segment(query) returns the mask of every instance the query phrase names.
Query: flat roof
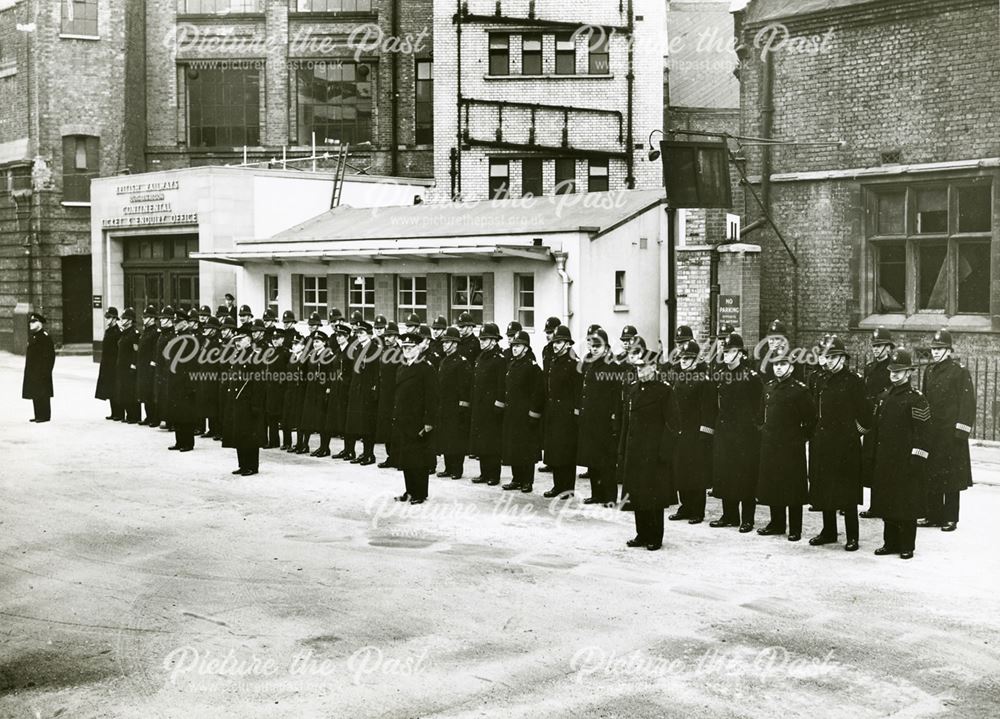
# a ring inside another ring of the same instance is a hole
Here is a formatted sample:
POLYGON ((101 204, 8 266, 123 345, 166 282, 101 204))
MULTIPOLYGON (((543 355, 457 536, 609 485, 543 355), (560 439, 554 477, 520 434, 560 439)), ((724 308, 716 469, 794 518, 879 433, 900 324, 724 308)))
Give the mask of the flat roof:
MULTIPOLYGON (((290 178, 307 180, 312 179, 329 181, 336 178, 336 172, 329 170, 284 169, 280 168, 233 165, 201 165, 183 168, 173 168, 142 173, 113 175, 94 178, 91 182, 102 182, 107 181, 120 182, 129 178, 142 178, 150 175, 209 174, 221 174, 250 173, 261 176, 290 178)), ((344 182, 380 183, 423 186, 428 187, 435 185, 433 178, 420 178, 346 173, 344 177, 344 182)))

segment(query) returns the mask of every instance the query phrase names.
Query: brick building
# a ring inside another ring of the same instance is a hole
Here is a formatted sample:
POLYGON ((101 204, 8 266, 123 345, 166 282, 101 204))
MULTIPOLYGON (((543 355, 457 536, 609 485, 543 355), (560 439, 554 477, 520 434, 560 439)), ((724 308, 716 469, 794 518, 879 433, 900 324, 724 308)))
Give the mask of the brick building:
MULTIPOLYGON (((930 332, 942 326, 951 328, 961 355, 994 354, 1000 347, 1000 200, 1000 54, 997 50, 998 4, 993 0, 836 0, 754 0, 734 15, 741 45, 742 134, 802 141, 840 141, 842 145, 747 148, 751 179, 791 247, 787 252, 770 227, 759 230, 754 239, 762 245, 761 320, 784 317, 800 345, 811 343, 828 330, 860 342, 879 324, 893 329, 910 345, 926 346, 930 332)), ((751 208, 747 220, 760 216, 751 208)))
POLYGON ((665 3, 661 0, 607 0, 570 4, 553 0, 446 0, 434 6, 435 64, 435 175, 437 192, 447 198, 481 199, 496 196, 550 195, 556 192, 579 192, 661 187, 660 164, 647 160, 647 137, 663 125, 663 70, 666 51, 665 3))
MULTIPOLYGON (((431 0, 179 0, 161 3, 102 0, 19 1, 0 10, 0 200, 0 348, 11 348, 15 305, 33 306, 47 313, 57 343, 92 342, 91 300, 94 289, 91 250, 90 180, 96 177, 206 165, 265 160, 311 155, 314 138, 319 153, 339 142, 352 146, 349 171, 423 178, 432 176, 433 88, 431 0)), ((173 301, 173 287, 166 281, 162 299, 173 301)))

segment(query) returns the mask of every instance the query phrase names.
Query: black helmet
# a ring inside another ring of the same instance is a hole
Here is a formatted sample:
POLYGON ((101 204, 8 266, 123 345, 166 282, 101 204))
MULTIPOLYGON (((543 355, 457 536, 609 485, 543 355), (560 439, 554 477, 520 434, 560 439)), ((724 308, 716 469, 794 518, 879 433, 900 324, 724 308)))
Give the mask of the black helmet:
POLYGON ((479 339, 487 339, 500 340, 501 338, 500 332, 498 326, 494 323, 485 323, 482 328, 479 334, 479 339))
POLYGON ((387 319, 385 315, 380 314, 375 316, 373 324, 374 328, 379 329, 379 328, 383 329, 387 327, 387 319))
POLYGON ((476 323, 471 313, 466 311, 459 315, 457 323, 459 327, 471 326, 475 326, 476 323))
POLYGON ((735 349, 744 350, 744 342, 742 336, 736 333, 730 333, 725 339, 723 343, 723 350, 735 349))
POLYGON ((627 362, 634 364, 646 364, 651 361, 652 357, 650 352, 648 351, 647 344, 644 338, 636 334, 627 355, 627 362))
POLYGON ((553 343, 558 341, 565 342, 572 345, 574 342, 572 338, 570 328, 564 325, 559 325, 554 329, 550 343, 553 343))
POLYGON ((351 313, 350 323, 353 325, 357 325, 364 320, 363 314, 360 310, 356 310, 351 313))
POLYGON ((553 332, 555 328, 561 324, 560 318, 554 317, 550 317, 546 319, 544 326, 544 332, 549 333, 553 332))
POLYGON ((252 316, 252 312, 249 306, 244 304, 239 309, 238 314, 240 317, 247 316, 252 316))
POLYGON ((209 317, 204 324, 204 328, 215 329, 221 328, 222 324, 218 317, 213 316, 209 316, 209 317))
POLYGON ((310 314, 308 321, 308 326, 313 328, 322 326, 322 321, 318 312, 314 312, 310 314))
MULTIPOLYGON (((444 316, 440 315, 433 320, 432 326, 433 329, 444 329, 448 327, 447 319, 444 316)), ((463 313, 464 315, 468 313, 463 313)))
POLYGON ((235 330, 237 328, 236 324, 236 320, 232 316, 228 314, 222 318, 221 323, 221 329, 231 329, 235 330))
POLYGON ((898 371, 911 369, 915 367, 910 351, 902 348, 898 348, 893 351, 888 367, 889 371, 898 371))
POLYGON ((824 346, 825 350, 825 354, 829 357, 842 356, 847 356, 848 354, 842 340, 837 335, 830 335, 824 346))
POLYGON ((417 332, 421 337, 423 339, 429 339, 432 337, 431 330, 429 326, 425 324, 420 324, 418 328, 417 332))
POLYGON ((681 325, 676 328, 674 337, 675 341, 679 343, 688 340, 693 340, 694 338, 693 332, 690 326, 686 325, 681 325))
POLYGON ((127 307, 123 312, 121 316, 121 320, 130 320, 135 321, 135 313, 133 308, 127 307))
POLYGON ((511 345, 519 345, 530 346, 530 338, 527 332, 522 330, 516 333, 510 341, 511 345))
POLYGON ((592 325, 593 329, 589 330, 587 335, 588 339, 594 337, 599 338, 605 347, 609 344, 609 339, 606 331, 602 327, 598 326, 593 326, 592 325))
POLYGON ((767 334, 773 336, 779 336, 787 338, 788 334, 785 323, 779 319, 775 319, 769 325, 767 334))
POLYGON ((218 305, 216 312, 216 317, 223 318, 229 314, 228 309, 223 305, 218 305))
POLYGON ((282 315, 282 322, 296 322, 296 318, 295 313, 291 310, 285 310, 282 315))
POLYGON ((156 317, 158 313, 156 307, 152 304, 148 304, 143 311, 143 315, 147 317, 156 317))
POLYGON ((638 337, 637 329, 633 326, 629 325, 625 325, 622 330, 620 338, 622 340, 630 339, 638 337))
POLYGON ((328 319, 331 324, 340 319, 344 317, 340 309, 335 307, 329 309, 328 315, 328 319))
POLYGON ((175 312, 172 306, 166 304, 161 310, 159 314, 159 319, 168 319, 173 320, 175 312))
POLYGON ((882 345, 886 345, 895 346, 894 338, 890 330, 883 327, 877 327, 872 334, 871 343, 873 346, 882 345))
POLYGON ((515 335, 519 331, 523 329, 522 325, 517 321, 511 321, 508 325, 506 331, 506 336, 509 338, 515 335))
POLYGON ((108 319, 115 318, 116 320, 119 316, 118 308, 113 307, 108 307, 104 315, 105 318, 108 319))
POLYGON ((952 338, 950 332, 947 330, 942 328, 935 333, 932 339, 930 347, 934 348, 952 348, 952 338))
POLYGON ((277 314, 275 310, 268 308, 263 314, 262 318, 266 321, 270 320, 277 321, 277 314))
POLYGON ((199 308, 198 314, 204 316, 211 316, 212 314, 211 308, 207 305, 204 305, 199 308))
POLYGON ((415 313, 411 313, 405 318, 404 324, 410 326, 408 325, 418 326, 421 324, 421 320, 419 316, 415 313))
POLYGON ((690 338, 679 346, 679 356, 688 358, 693 357, 697 357, 700 355, 701 349, 697 342, 690 338))
POLYGON ((461 337, 460 333, 457 327, 449 326, 445 330, 442 336, 442 340, 447 341, 452 341, 456 342, 460 341, 461 337))
POLYGON ((385 330, 384 334, 387 336, 399 336, 399 331, 397 323, 391 321, 387 321, 385 326, 385 330))

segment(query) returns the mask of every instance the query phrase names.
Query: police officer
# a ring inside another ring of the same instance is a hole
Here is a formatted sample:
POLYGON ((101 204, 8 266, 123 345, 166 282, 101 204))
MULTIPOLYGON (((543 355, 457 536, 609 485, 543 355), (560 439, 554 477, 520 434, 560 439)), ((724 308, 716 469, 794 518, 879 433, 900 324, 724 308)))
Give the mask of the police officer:
POLYGON ((926 515, 927 462, 930 445, 928 438, 931 409, 925 397, 911 386, 911 377, 915 368, 910 352, 902 348, 893 350, 889 364, 890 386, 881 396, 875 412, 874 428, 868 436, 873 439, 875 448, 874 468, 872 478, 871 510, 874 515, 883 519, 883 546, 874 551, 877 556, 897 554, 904 559, 910 559, 914 555, 917 518, 926 515))
POLYGON ((272 330, 275 328, 277 321, 277 315, 274 309, 267 308, 262 316, 262 319, 265 329, 272 330))
POLYGON ((134 325, 135 317, 134 309, 127 308, 123 311, 119 322, 121 331, 117 351, 117 362, 115 370, 116 382, 115 396, 118 404, 123 413, 124 421, 129 424, 139 424, 140 410, 137 394, 137 375, 138 363, 139 335, 134 325))
MULTIPOLYGON (((253 319, 253 315, 252 311, 248 305, 245 304, 240 307, 238 314, 238 324, 241 330, 243 326, 252 325, 253 319)), ((251 340, 253 343, 253 339, 251 335, 251 340)))
POLYGON ((462 478, 464 469, 464 459, 468 450, 470 427, 471 388, 473 367, 468 359, 458 351, 461 336, 457 327, 448 327, 441 339, 441 350, 443 354, 437 368, 438 415, 435 425, 436 453, 444 456, 444 470, 437 473, 438 477, 462 478))
POLYGON ((392 417, 394 409, 396 375, 399 367, 402 363, 402 349, 399 343, 399 330, 396 322, 387 322, 381 340, 381 352, 379 358, 379 391, 375 440, 384 444, 387 458, 376 466, 383 468, 396 468, 392 455, 392 417))
POLYGON ((363 319, 355 325, 355 336, 346 349, 346 365, 343 370, 350 373, 347 389, 347 399, 345 422, 345 446, 352 456, 355 452, 355 441, 360 438, 362 445, 362 453, 349 461, 363 467, 376 463, 374 449, 378 407, 380 366, 379 361, 379 344, 373 340, 372 325, 363 319))
POLYGON ((305 373, 306 356, 305 351, 306 344, 305 339, 293 328, 291 332, 285 331, 285 340, 289 353, 282 404, 281 428, 282 434, 282 442, 280 449, 290 453, 295 451, 296 447, 292 442, 293 432, 299 431, 299 423, 302 412, 302 400, 306 380, 305 373))
MULTIPOLYGON (((787 356, 791 348, 788 331, 784 321, 775 318, 769 325, 766 338, 766 346, 762 345, 758 346, 756 358, 760 365, 757 369, 762 373, 765 384, 776 379, 773 367, 773 360, 778 357, 787 356)), ((804 381, 804 373, 800 365, 792 364, 793 379, 804 381)))
POLYGON ((109 401, 111 413, 105 419, 119 421, 124 420, 123 409, 117 401, 116 390, 117 386, 116 375, 118 346, 121 335, 121 330, 118 323, 119 317, 118 310, 114 307, 109 307, 105 313, 106 327, 102 342, 102 352, 95 394, 95 398, 109 401))
POLYGON ((185 452, 190 451, 194 448, 194 434, 197 417, 196 389, 192 372, 197 370, 196 364, 197 358, 192 356, 190 342, 194 341, 188 314, 178 309, 174 317, 174 338, 165 346, 166 372, 168 407, 167 422, 173 427, 175 442, 169 449, 185 452))
POLYGON ((169 372, 170 362, 165 352, 168 345, 175 335, 174 322, 175 312, 172 306, 168 305, 161 309, 159 316, 160 330, 157 340, 155 359, 156 366, 155 381, 156 393, 157 419, 161 420, 165 429, 169 431, 174 431, 173 423, 170 418, 169 386, 169 372))
POLYGON ((496 487, 500 482, 503 420, 505 392, 505 382, 507 363, 498 346, 500 339, 499 329, 495 323, 485 323, 479 335, 480 352, 474 364, 471 405, 469 452, 479 458, 480 476, 472 480, 474 484, 486 484, 496 487))
POLYGON ((575 488, 578 432, 582 383, 579 359, 572 350, 573 341, 569 327, 561 325, 554 330, 551 342, 552 350, 547 368, 544 372, 545 398, 543 433, 543 447, 545 463, 553 473, 553 488, 543 493, 546 498, 559 497, 565 499, 573 497, 575 488))
POLYGON ((460 340, 458 350, 470 363, 474 363, 480 351, 479 343, 473 331, 476 324, 471 313, 466 311, 459 315, 457 323, 460 335, 460 340))
POLYGON ((511 348, 511 340, 516 336, 517 332, 522 331, 523 327, 520 322, 512 321, 507 326, 505 334, 507 342, 507 346, 503 350, 504 359, 509 362, 512 357, 511 348))
POLYGON ((419 315, 415 313, 410 313, 405 318, 403 322, 403 327, 401 331, 401 336, 404 334, 410 334, 417 333, 422 322, 422 321, 419 315))
POLYGON ((156 349, 159 337, 158 314, 156 307, 150 303, 142 312, 143 327, 139 342, 137 357, 137 398, 145 408, 145 418, 140 420, 139 424, 154 427, 160 425, 155 404, 156 364, 156 349))
POLYGON ((52 374, 55 358, 55 352, 53 342, 45 329, 46 319, 42 313, 32 312, 29 316, 29 335, 25 355, 25 367, 22 388, 22 398, 32 400, 34 416, 29 422, 42 423, 51 421, 51 399, 54 395, 53 389, 52 374))
POLYGON ((771 363, 774 379, 765 385, 762 403, 762 420, 757 500, 770 507, 770 522, 757 532, 762 536, 787 534, 788 542, 801 540, 803 507, 808 499, 808 484, 806 464, 806 443, 814 431, 816 420, 816 409, 807 386, 791 376, 793 369, 789 353, 787 349, 773 353, 771 363))
POLYGON ((623 350, 614 358, 623 365, 632 366, 632 364, 629 360, 629 354, 632 346, 638 336, 637 329, 631 325, 625 325, 622 330, 619 339, 623 350))
POLYGON ((253 343, 250 324, 246 323, 238 331, 235 337, 235 346, 238 353, 238 359, 228 383, 232 406, 229 431, 223 446, 237 449, 238 468, 231 473, 235 475, 250 476, 259 472, 260 428, 265 407, 265 389, 254 362, 253 343))
POLYGON ((674 335, 674 351, 671 353, 664 353, 662 347, 659 359, 659 371, 661 371, 664 379, 672 385, 674 384, 680 365, 680 348, 686 343, 694 340, 693 332, 690 326, 685 325, 681 325, 676 328, 674 335))
POLYGON ((202 429, 201 433, 195 435, 206 439, 215 437, 220 434, 218 415, 219 392, 218 388, 221 365, 219 359, 221 347, 220 333, 222 324, 216 316, 209 316, 207 320, 201 327, 201 338, 204 358, 198 364, 198 369, 201 376, 196 385, 196 398, 199 419, 202 429))
POLYGON ((333 333, 327 338, 325 350, 323 354, 328 360, 324 367, 325 377, 325 410, 320 449, 311 456, 322 457, 329 456, 329 440, 334 437, 343 437, 344 441, 341 451, 332 455, 333 459, 352 461, 358 458, 356 451, 356 437, 352 437, 346 428, 350 386, 353 378, 352 358, 347 354, 352 342, 353 332, 350 326, 344 321, 339 321, 333 324, 333 333))
POLYGON ((544 384, 541 370, 527 352, 530 346, 530 337, 523 330, 512 339, 512 359, 506 371, 503 405, 503 441, 501 454, 503 463, 510 466, 512 471, 512 481, 502 486, 504 490, 519 490, 525 493, 532 492, 535 464, 541 457, 541 430, 540 423, 544 406, 544 384))
POLYGON ((623 404, 618 455, 618 472, 622 479, 623 495, 628 496, 635 515, 636 536, 625 544, 630 548, 644 547, 652 552, 662 547, 664 523, 664 509, 672 504, 677 496, 671 480, 672 456, 675 439, 675 429, 672 425, 671 387, 657 378, 657 363, 642 337, 636 336, 630 346, 628 361, 635 367, 635 380, 626 387, 623 404))
POLYGON ((824 377, 816 390, 817 422, 815 431, 809 445, 809 499, 812 506, 823 513, 823 528, 820 534, 810 539, 809 544, 815 546, 837 542, 837 510, 844 512, 847 541, 844 549, 855 552, 859 546, 858 506, 864 500, 861 479, 861 434, 869 429, 873 410, 867 399, 863 379, 847 368, 848 353, 839 337, 831 336, 822 349, 821 356, 825 357, 824 377))
POLYGON ((204 327, 208 322, 209 318, 213 316, 211 309, 208 305, 203 305, 197 310, 197 315, 198 323, 200 327, 204 327))
POLYGON ((447 319, 443 316, 438 315, 433 321, 431 325, 431 338, 428 346, 424 353, 424 357, 428 361, 437 369, 444 355, 442 344, 445 332, 448 327, 447 319))
POLYGON ((960 493, 972 486, 969 439, 974 424, 977 404, 975 390, 970 373, 952 357, 953 350, 951 333, 943 329, 935 333, 931 343, 932 363, 926 368, 923 379, 923 391, 931 410, 928 439, 929 443, 927 515, 917 526, 926 527, 940 526, 943 532, 955 532, 959 518, 960 493))
POLYGON ((313 433, 325 433, 325 423, 328 392, 326 379, 329 363, 324 363, 328 354, 326 333, 322 329, 322 320, 317 312, 312 312, 308 320, 309 335, 306 340, 304 352, 306 360, 302 367, 306 377, 303 393, 301 415, 299 419, 297 439, 295 454, 308 454, 310 438, 313 433))
POLYGON ((420 504, 426 501, 428 494, 429 460, 433 452, 433 434, 437 413, 437 385, 434 367, 422 356, 421 347, 425 339, 418 333, 406 333, 401 339, 405 362, 397 371, 393 415, 393 457, 404 473, 405 490, 403 494, 396 497, 396 501, 420 504))
POLYGON ((672 422, 678 433, 673 456, 673 472, 674 488, 679 492, 680 508, 667 518, 673 521, 688 520, 689 524, 699 524, 704 520, 707 488, 711 485, 712 440, 715 432, 716 416, 716 397, 707 365, 699 362, 701 348, 692 338, 677 346, 678 362, 673 374, 672 395, 676 417, 672 422))
POLYGON ((265 390, 266 441, 264 445, 265 449, 279 448, 281 444, 280 427, 284 409, 284 395, 288 385, 286 376, 290 369, 289 364, 291 352, 285 345, 285 337, 283 332, 273 327, 267 331, 266 336, 269 342, 269 352, 267 365, 261 369, 267 373, 265 390))
POLYGON ((755 520, 757 479, 760 466, 760 440, 759 417, 763 394, 763 381, 746 356, 742 336, 732 332, 723 342, 725 366, 716 373, 716 388, 718 412, 713 443, 712 466, 714 495, 722 500, 722 517, 709 523, 713 527, 738 527, 741 534, 753 531, 755 520))
POLYGON ((622 368, 614 361, 606 331, 597 325, 591 327, 587 338, 588 346, 587 357, 582 366, 582 383, 578 425, 577 462, 587 467, 591 488, 591 496, 584 500, 584 504, 602 504, 611 508, 617 502, 618 492, 615 469, 618 450, 616 419, 620 411, 622 396, 622 368))
MULTIPOLYGON (((235 299, 233 295, 227 292, 224 296, 224 306, 225 314, 232 317, 235 323, 237 320, 237 310, 235 304, 235 299)), ((224 319, 223 316, 220 320, 224 319)))
POLYGON ((544 322, 544 332, 546 339, 546 343, 542 351, 542 366, 543 372, 552 356, 552 350, 550 344, 556 328, 561 325, 561 319, 551 316, 544 322))
POLYGON ((217 367, 218 372, 216 377, 218 417, 216 429, 212 436, 213 440, 225 443, 225 434, 231 430, 232 412, 232 406, 231 379, 238 370, 239 366, 232 355, 236 352, 237 341, 236 336, 238 331, 235 318, 227 314, 221 319, 220 338, 220 346, 223 354, 217 367))
MULTIPOLYGON (((880 396, 890 386, 888 366, 895 343, 891 332, 882 326, 873 331, 870 341, 873 359, 865 365, 863 376, 866 398, 874 411, 880 396)), ((874 441, 865 435, 862 446, 862 482, 864 487, 872 488, 872 475, 874 467, 874 441)), ((875 518, 869 509, 859 512, 860 518, 875 518)), ((874 421, 874 417, 868 423, 869 427, 874 421)))

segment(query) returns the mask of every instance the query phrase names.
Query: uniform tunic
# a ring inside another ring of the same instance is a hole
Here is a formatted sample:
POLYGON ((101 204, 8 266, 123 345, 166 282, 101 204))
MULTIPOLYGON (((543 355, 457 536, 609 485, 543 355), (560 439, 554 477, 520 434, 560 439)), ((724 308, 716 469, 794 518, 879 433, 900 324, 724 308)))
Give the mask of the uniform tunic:
POLYGON ((392 417, 394 408, 396 375, 399 367, 402 362, 402 348, 398 345, 386 345, 382 346, 382 350, 379 360, 379 393, 377 411, 375 441, 391 444, 392 428, 392 417))
POLYGON ((562 354, 553 356, 545 373, 545 400, 543 433, 544 439, 543 446, 545 463, 551 467, 575 466, 577 461, 578 423, 578 415, 583 377, 579 370, 579 361, 570 349, 562 354))
POLYGON ((960 491, 972 486, 972 478, 969 448, 969 437, 976 417, 976 394, 969 371, 952 358, 947 358, 938 363, 930 364, 925 371, 923 382, 923 392, 930 406, 931 414, 928 430, 929 453, 928 470, 929 491, 941 493, 960 491))
POLYGON ((29 334, 25 357, 25 367, 22 388, 22 398, 33 400, 53 397, 52 371, 55 359, 54 345, 48 333, 44 329, 29 334))
POLYGON ((159 416, 163 419, 167 419, 167 414, 169 410, 169 385, 170 361, 166 354, 166 348, 175 335, 175 331, 171 327, 160 331, 157 341, 155 359, 156 366, 155 375, 155 402, 159 416))
POLYGON ((424 432, 425 425, 433 427, 437 414, 437 381, 434 366, 422 357, 415 362, 401 366, 397 370, 393 415, 392 457, 402 470, 426 472, 434 453, 432 442, 433 431, 429 434, 424 432))
POLYGON ((139 341, 139 346, 137 360, 137 388, 138 398, 141 402, 148 403, 155 401, 156 357, 156 350, 159 337, 159 330, 154 324, 143 328, 139 341))
POLYGON ((861 504, 863 500, 862 476, 861 433, 871 425, 872 408, 866 396, 863 380, 856 374, 844 368, 838 372, 827 374, 817 395, 817 423, 809 448, 809 503, 820 511, 831 511, 861 504))
POLYGON ((268 349, 273 360, 266 368, 269 374, 265 387, 265 413, 267 418, 273 421, 282 418, 284 409, 284 396, 288 385, 286 376, 289 370, 290 350, 283 346, 276 348, 272 346, 268 349))
POLYGON ((757 496, 759 502, 773 506, 800 506, 806 503, 808 496, 808 484, 806 464, 806 442, 814 430, 816 419, 816 411, 807 386, 789 376, 782 380, 774 380, 765 386, 762 401, 763 416, 757 496))
POLYGON ((713 488, 715 496, 725 500, 739 501, 753 498, 756 492, 760 457, 760 431, 759 426, 763 387, 760 374, 755 371, 747 360, 742 360, 735 369, 723 368, 716 374, 717 416, 716 431, 713 442, 713 488))
POLYGON ((504 402, 505 392, 505 381, 507 364, 498 348, 481 353, 476 360, 473 375, 469 452, 481 457, 487 457, 501 454, 502 446, 503 410, 495 406, 496 402, 504 402))
POLYGON ((506 372, 504 386, 503 435, 501 453, 503 465, 520 466, 533 464, 541 458, 541 435, 540 416, 544 409, 544 391, 542 371, 529 357, 523 356, 512 360, 506 372), (533 418, 530 413, 537 414, 539 418, 533 418))
POLYGON ((117 385, 115 373, 117 364, 118 344, 121 337, 121 330, 115 322, 106 329, 103 337, 101 358, 95 396, 98 400, 113 400, 117 403, 116 391, 117 385))
POLYGON ((678 432, 673 455, 673 485, 676 490, 686 492, 703 491, 712 485, 712 439, 716 422, 716 412, 715 393, 709 377, 708 367, 700 364, 687 371, 675 367, 672 374, 674 378, 672 395, 674 416, 672 423, 678 432))
POLYGON ((286 369, 286 376, 282 407, 281 428, 287 430, 298 429, 302 413, 302 405, 305 386, 305 374, 307 369, 303 363, 303 355, 298 356, 290 355, 286 369))
POLYGON ((437 367, 438 416, 433 424, 436 437, 435 445, 437 454, 448 455, 465 455, 468 450, 470 427, 470 417, 472 382, 472 364, 456 350, 450 355, 445 355, 437 367))
POLYGON ((137 391, 137 362, 139 335, 134 326, 121 333, 118 344, 117 357, 117 362, 115 370, 116 382, 116 389, 115 393, 116 401, 131 412, 134 405, 138 402, 137 391))
POLYGON ((306 372, 307 377, 303 393, 302 412, 298 426, 301 431, 307 433, 320 432, 324 431, 327 400, 327 374, 332 366, 327 360, 330 354, 326 346, 324 338, 321 334, 307 342, 305 351, 307 360, 303 368, 306 372))
POLYGON ((618 473, 623 485, 623 491, 635 509, 641 511, 660 510, 671 505, 676 493, 671 481, 671 464, 676 432, 671 423, 671 388, 667 384, 654 380, 633 382, 625 389, 618 459, 618 473))
POLYGON ((463 337, 459 340, 457 351, 468 359, 470 363, 474 363, 481 351, 479 340, 475 335, 470 333, 470 335, 463 337))
MULTIPOLYGON (((890 385, 889 372, 888 368, 889 358, 879 361, 874 361, 867 364, 864 370, 864 376, 865 394, 873 412, 880 396, 890 385)), ((875 451, 874 441, 865 436, 863 440, 862 453, 862 482, 865 487, 871 487, 875 451)), ((874 415, 867 424, 870 425, 874 423, 874 415)))
POLYGON ((880 398, 875 414, 875 426, 867 436, 874 440, 875 458, 871 499, 871 513, 888 521, 913 520, 926 515, 928 433, 931 414, 930 407, 925 397, 907 383, 900 386, 890 386, 880 398))
POLYGON ((204 359, 198 363, 198 370, 201 375, 196 383, 196 402, 199 419, 207 418, 214 419, 218 416, 219 408, 219 393, 218 388, 221 365, 219 355, 222 346, 220 340, 216 337, 201 337, 204 359))
POLYGON ((325 365, 325 383, 324 390, 325 396, 324 415, 322 431, 331 436, 345 434, 347 409, 351 379, 351 363, 345 352, 337 347, 328 350, 332 360, 325 365))
POLYGON ((260 442, 260 429, 264 416, 266 397, 266 389, 260 376, 259 369, 253 361, 246 361, 234 366, 228 382, 228 390, 231 408, 228 429, 226 433, 223 446, 244 450, 259 448, 260 442))
POLYGON ((191 355, 189 342, 195 340, 194 336, 188 333, 182 333, 176 336, 187 340, 179 339, 168 346, 166 368, 168 404, 166 418, 171 424, 186 424, 195 423, 199 418, 197 408, 196 385, 191 373, 197 371, 197 357, 174 361, 182 354, 191 355))
POLYGON ((618 449, 616 419, 620 411, 622 400, 622 375, 620 367, 612 362, 606 354, 582 363, 581 395, 579 404, 580 410, 578 421, 577 465, 591 467, 614 467, 618 449))
POLYGON ((371 340, 365 347, 355 341, 348 345, 345 353, 343 371, 350 375, 347 391, 347 402, 345 408, 345 423, 344 432, 357 437, 373 437, 376 431, 380 373, 379 356, 379 343, 371 340))

